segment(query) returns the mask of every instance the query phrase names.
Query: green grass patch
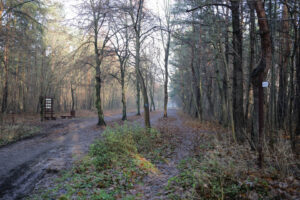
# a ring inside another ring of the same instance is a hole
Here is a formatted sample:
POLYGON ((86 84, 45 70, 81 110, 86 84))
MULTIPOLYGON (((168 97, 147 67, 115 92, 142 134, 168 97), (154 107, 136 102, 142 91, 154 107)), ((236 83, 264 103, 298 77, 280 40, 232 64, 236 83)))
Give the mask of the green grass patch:
MULTIPOLYGON (((55 186, 51 189, 42 192, 42 199, 100 199, 107 200, 120 198, 125 199, 135 199, 139 197, 128 195, 128 191, 137 183, 139 183, 146 174, 158 172, 153 161, 158 160, 157 155, 152 153, 161 140, 160 133, 154 129, 150 129, 146 130, 142 127, 135 125, 128 125, 126 124, 122 126, 116 125, 112 128, 107 128, 102 134, 102 138, 96 141, 91 145, 89 154, 83 159, 77 162, 71 171, 64 172, 56 181, 55 186)), ((31 197, 33 198, 40 197, 40 194, 31 197)))
POLYGON ((16 141, 32 136, 38 133, 40 129, 40 128, 32 126, 29 126, 21 124, 16 124, 14 125, 1 125, 0 128, 0 146, 3 146, 16 141))

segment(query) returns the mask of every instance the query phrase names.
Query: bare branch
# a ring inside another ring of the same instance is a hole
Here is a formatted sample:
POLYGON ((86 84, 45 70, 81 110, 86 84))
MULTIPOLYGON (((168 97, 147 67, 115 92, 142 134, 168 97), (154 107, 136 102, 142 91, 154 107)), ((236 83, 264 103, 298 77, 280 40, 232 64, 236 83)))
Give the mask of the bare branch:
POLYGON ((229 4, 215 3, 210 3, 212 4, 207 4, 201 5, 197 7, 190 9, 186 10, 186 12, 190 12, 194 11, 198 9, 202 9, 203 7, 216 6, 221 6, 226 7, 231 9, 231 6, 227 5, 229 4))

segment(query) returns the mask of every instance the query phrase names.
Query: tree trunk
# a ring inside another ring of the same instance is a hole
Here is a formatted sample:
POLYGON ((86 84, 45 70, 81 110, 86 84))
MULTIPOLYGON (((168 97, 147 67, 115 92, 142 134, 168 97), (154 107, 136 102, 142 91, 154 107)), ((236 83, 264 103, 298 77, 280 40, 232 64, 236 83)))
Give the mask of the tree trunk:
MULTIPOLYGON (((99 26, 99 17, 95 10, 93 9, 93 23, 94 37, 94 44, 95 62, 96 66, 95 67, 96 73, 95 80, 96 78, 96 83, 95 87, 96 91, 96 102, 95 102, 97 110, 98 116, 98 125, 100 126, 104 125, 105 126, 106 124, 104 120, 104 116, 102 107, 101 94, 101 68, 100 68, 103 57, 103 52, 100 53, 99 50, 98 46, 99 26), (101 55, 101 59, 100 57, 101 55)), ((102 49, 102 51, 104 47, 103 45, 102 49)))
POLYGON ((10 25, 7 21, 6 27, 7 31, 5 38, 4 56, 4 79, 3 88, 2 105, 2 113, 4 113, 7 111, 8 101, 8 78, 9 60, 9 55, 10 37, 10 33, 9 35, 10 29, 10 25))
POLYGON ((153 76, 152 79, 152 80, 154 83, 152 83, 152 96, 151 96, 153 104, 152 104, 154 112, 156 110, 155 103, 154 98, 155 100, 155 95, 154 97, 155 91, 155 80, 153 76))
POLYGON ((225 30, 226 28, 225 37, 225 51, 222 44, 220 40, 219 44, 221 44, 219 46, 221 53, 224 66, 224 71, 222 79, 222 86, 223 94, 224 104, 222 107, 223 113, 224 111, 224 116, 223 125, 226 126, 227 126, 229 121, 231 121, 231 123, 233 135, 235 135, 234 128, 233 123, 234 125, 232 118, 233 120, 231 109, 232 111, 232 107, 231 105, 229 109, 228 87, 228 83, 229 83, 228 77, 228 73, 229 53, 229 45, 228 28, 229 18, 228 16, 229 8, 226 8, 226 19, 225 30))
MULTIPOLYGON (((139 0, 138 9, 138 14, 135 22, 134 20, 133 13, 131 13, 131 15, 132 19, 135 24, 134 31, 135 29, 135 48, 136 52, 135 59, 135 68, 137 75, 137 85, 141 86, 144 103, 144 117, 145 127, 149 128, 151 127, 150 120, 149 102, 148 99, 147 89, 140 67, 140 50, 141 40, 140 42, 141 36, 141 28, 142 20, 143 6, 144 0, 139 0)), ((140 95, 138 91, 137 95, 140 95)), ((138 103, 139 101, 139 96, 138 97, 138 103)), ((130 3, 131 3, 132 6, 132 0, 130 3)))
POLYGON ((248 5, 250 9, 250 55, 248 71, 249 73, 249 78, 247 86, 246 101, 247 101, 246 104, 245 118, 246 122, 247 122, 249 118, 248 114, 249 115, 250 97, 251 80, 251 76, 250 76, 252 69, 254 65, 254 59, 255 51, 254 47, 255 41, 255 13, 253 1, 250 1, 248 0, 248 5))
POLYGON ((75 90, 72 86, 72 83, 71 86, 71 94, 72 102, 71 107, 71 111, 74 111, 75 104, 74 91, 75 90))
POLYGON ((7 73, 7 69, 4 70, 5 76, 4 86, 3 88, 2 103, 2 113, 4 113, 7 111, 7 107, 8 91, 8 83, 7 79, 8 79, 6 75, 7 73))
MULTIPOLYGON (((3 3, 4 2, 0 1, 0 16, 2 16, 3 11, 4 7, 3 9, 3 3)), ((2 32, 2 25, 1 27, 2 23, 2 18, 0 18, 0 25, 1 23, 0 28, 0 32, 2 32)), ((0 113, 0 123, 1 125, 3 121, 3 117, 0 113)), ((1 113, 2 111, 2 104, 1 106, 1 113)), ((1 63, 0 66, 1 68, 1 63)))
POLYGON ((170 30, 168 30, 168 37, 166 46, 165 51, 165 57, 164 62, 165 72, 164 89, 164 116, 166 119, 167 115, 167 111, 168 97, 168 78, 169 80, 168 69, 169 53, 170 46, 171 34, 170 30))
MULTIPOLYGON (((234 127, 233 116, 231 103, 230 105, 229 100, 229 94, 228 87, 229 81, 228 77, 229 63, 229 26, 228 27, 229 19, 229 8, 226 8, 226 24, 225 43, 225 54, 223 57, 225 70, 224 71, 223 81, 224 99, 225 99, 227 112, 229 113, 228 116, 230 117, 231 127, 233 133, 233 137, 236 138, 235 136, 234 127)), ((226 124, 228 123, 228 119, 226 123, 226 124)))
MULTIPOLYGON (((200 85, 197 78, 196 71, 194 64, 195 56, 195 45, 193 42, 191 45, 191 61, 190 66, 191 70, 192 82, 192 98, 196 109, 195 116, 201 119, 201 112, 200 89, 200 85)), ((194 24, 192 25, 193 33, 195 33, 195 28, 194 24)))
POLYGON ((300 38, 300 29, 298 26, 298 34, 297 41, 294 42, 298 42, 297 48, 296 59, 296 96, 295 100, 296 110, 296 127, 295 134, 295 139, 292 145, 295 152, 299 155, 300 149, 300 44, 299 46, 300 38))
POLYGON ((282 22, 282 29, 283 33, 282 34, 282 38, 283 38, 281 43, 282 49, 283 51, 281 56, 280 71, 279 87, 278 102, 278 107, 277 105, 278 111, 278 124, 279 128, 283 128, 286 119, 287 113, 287 91, 287 73, 289 56, 290 52, 289 41, 289 30, 288 13, 288 9, 286 5, 284 3, 283 7, 282 22))
POLYGON ((145 127, 150 128, 151 128, 150 119, 149 103, 148 98, 146 85, 145 84, 143 78, 141 78, 141 72, 139 72, 142 85, 142 91, 144 103, 144 117, 145 127))
MULTIPOLYGON (((276 140, 275 134, 276 114, 276 88, 275 81, 276 83, 275 64, 275 59, 273 55, 272 57, 271 68, 271 82, 269 106, 269 120, 270 128, 269 133, 270 145, 272 149, 276 140)), ((274 55, 274 39, 273 35, 275 36, 276 25, 277 17, 277 12, 276 8, 277 6, 277 2, 276 0, 274 6, 272 0, 269 0, 269 20, 271 24, 270 25, 272 49, 272 54, 274 55)))
POLYGON ((289 105, 288 122, 288 126, 290 135, 291 145, 292 150, 295 152, 295 148, 294 144, 295 138, 293 131, 293 111, 294 91, 295 93, 294 87, 294 83, 293 85, 294 79, 294 59, 293 56, 291 60, 290 71, 290 82, 289 99, 290 100, 289 105))
MULTIPOLYGON (((95 85, 96 93, 96 105, 98 116, 98 125, 100 126, 104 125, 105 126, 106 124, 104 120, 104 116, 102 108, 101 97, 101 70, 100 68, 101 64, 100 55, 98 47, 98 29, 96 24, 95 27, 94 43, 94 47, 96 64, 96 87, 95 85)), ((99 23, 97 22, 96 22, 94 23, 99 23)))
MULTIPOLYGON (((258 22, 260 31, 261 43, 262 53, 260 62, 258 66, 253 70, 251 75, 253 87, 255 91, 257 90, 260 92, 254 92, 254 98, 255 106, 259 108, 259 112, 258 119, 255 114, 253 119, 254 123, 258 124, 259 126, 258 134, 255 132, 254 134, 258 135, 258 152, 259 154, 258 161, 258 165, 262 168, 263 158, 263 140, 264 136, 263 127, 263 118, 264 120, 263 111, 263 94, 262 81, 265 77, 271 65, 272 52, 271 45, 271 40, 269 28, 266 14, 262 0, 256 0, 255 3, 255 8, 258 18, 258 22)), ((255 128, 254 131, 257 131, 255 128)))
POLYGON ((104 116, 102 108, 101 97, 101 81, 100 74, 99 70, 96 70, 98 75, 96 77, 96 105, 98 116, 98 124, 99 126, 106 125, 105 121, 104 120, 104 116))
POLYGON ((244 140, 244 135, 243 131, 244 123, 244 117, 243 98, 243 78, 242 55, 242 33, 240 23, 240 12, 239 5, 240 5, 239 1, 231 1, 232 13, 232 17, 233 39, 233 48, 234 54, 233 52, 234 57, 233 62, 233 78, 232 95, 232 99, 233 115, 235 131, 238 142, 243 142, 244 140))
POLYGON ((140 35, 139 32, 136 36, 136 49, 135 64, 136 70, 138 74, 137 74, 138 76, 137 77, 141 86, 144 104, 144 119, 145 127, 149 128, 151 127, 150 120, 150 116, 149 103, 148 99, 147 90, 144 79, 143 78, 142 74, 140 70, 140 35))
POLYGON ((202 53, 201 49, 202 41, 202 37, 201 39, 202 34, 201 23, 199 26, 199 41, 198 46, 199 44, 198 55, 198 78, 199 76, 198 81, 198 91, 199 89, 197 99, 198 104, 197 102, 198 108, 198 117, 201 121, 202 119, 202 111, 203 113, 202 108, 202 84, 201 80, 202 82, 201 73, 201 59, 202 53))
POLYGON ((150 73, 150 81, 149 90, 151 103, 150 108, 150 112, 155 111, 155 107, 154 96, 154 91, 155 93, 154 88, 154 78, 152 73, 150 73))
POLYGON ((126 98, 125 83, 125 74, 124 69, 121 69, 121 79, 122 95, 122 119, 123 121, 127 120, 126 105, 126 98))
POLYGON ((137 114, 135 114, 139 116, 141 115, 140 110, 140 82, 138 76, 139 78, 138 73, 136 70, 136 89, 137 95, 136 99, 137 109, 137 114))

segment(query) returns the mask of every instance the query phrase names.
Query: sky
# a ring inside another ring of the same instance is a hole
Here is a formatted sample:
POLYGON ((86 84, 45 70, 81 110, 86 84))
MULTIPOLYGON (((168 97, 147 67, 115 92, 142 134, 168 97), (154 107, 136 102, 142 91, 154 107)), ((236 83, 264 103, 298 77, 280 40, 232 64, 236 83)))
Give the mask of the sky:
POLYGON ((60 1, 58 0, 58 2, 60 2, 64 5, 66 17, 67 19, 71 19, 75 17, 76 15, 76 9, 72 6, 75 6, 78 2, 78 0, 60 0, 60 1))
MULTIPOLYGON (((76 10, 74 7, 74 5, 78 4, 80 1, 81 0, 57 0, 55 1, 60 2, 64 5, 65 9, 66 19, 71 19, 75 17, 76 15, 76 10)), ((161 13, 163 13, 163 0, 145 0, 145 6, 150 9, 156 14, 161 13)), ((172 2, 172 1, 173 0, 169 1, 172 2)))

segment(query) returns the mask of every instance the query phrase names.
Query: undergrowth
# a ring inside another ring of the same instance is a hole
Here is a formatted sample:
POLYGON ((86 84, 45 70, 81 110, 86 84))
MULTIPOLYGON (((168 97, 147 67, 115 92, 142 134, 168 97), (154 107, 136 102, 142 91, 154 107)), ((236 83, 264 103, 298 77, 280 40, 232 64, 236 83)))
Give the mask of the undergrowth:
POLYGON ((267 172, 270 168, 260 172, 257 170, 250 171, 247 167, 242 165, 237 161, 228 159, 217 151, 211 150, 208 148, 204 148, 208 153, 199 156, 199 155, 182 160, 178 166, 179 174, 169 179, 167 187, 165 188, 167 193, 169 193, 169 199, 229 199, 294 199, 288 193, 292 193, 297 194, 297 186, 295 185, 288 188, 288 184, 273 176, 278 174, 275 172, 267 172), (290 190, 286 194, 285 190, 290 190))
POLYGON ((38 132, 39 130, 39 128, 37 127, 24 125, 22 124, 16 124, 12 125, 1 125, 0 128, 0 147, 16 141, 32 136, 38 132))
MULTIPOLYGON (((107 128, 102 134, 102 138, 91 145, 89 155, 76 163, 74 168, 70 171, 63 173, 56 183, 54 188, 42 193, 42 199, 103 199, 107 200, 114 199, 136 199, 139 194, 134 197, 127 194, 128 190, 132 189, 134 184, 142 180, 145 175, 151 173, 159 173, 155 166, 155 161, 160 160, 159 156, 154 149, 157 149, 157 145, 161 143, 160 133, 154 129, 148 129, 135 125, 128 125, 126 124, 122 126, 116 125, 112 128, 107 128)), ((34 198, 40 199, 36 195, 34 198)))
POLYGON ((203 123, 189 118, 185 118, 184 124, 193 128, 196 135, 194 141, 194 151, 190 158, 182 160, 178 166, 179 173, 169 179, 167 187, 165 189, 169 199, 251 199, 298 199, 300 194, 299 191, 300 185, 298 169, 299 163, 294 157, 286 141, 279 140, 275 149, 265 149, 265 161, 263 169, 257 168, 257 155, 255 151, 251 151, 250 146, 245 144, 240 145, 233 142, 231 136, 230 131, 216 126, 213 130, 210 123, 203 123))
POLYGON ((215 159, 211 158, 202 160, 201 161, 196 158, 189 158, 182 160, 178 167, 180 173, 176 176, 169 179, 168 185, 165 189, 170 193, 168 198, 173 199, 247 199, 246 197, 253 187, 254 187, 257 191, 259 187, 260 192, 259 196, 264 197, 268 192, 268 188, 260 185, 254 185, 254 183, 240 182, 240 177, 236 174, 233 173, 234 169, 233 165, 225 166, 220 163, 215 159))

